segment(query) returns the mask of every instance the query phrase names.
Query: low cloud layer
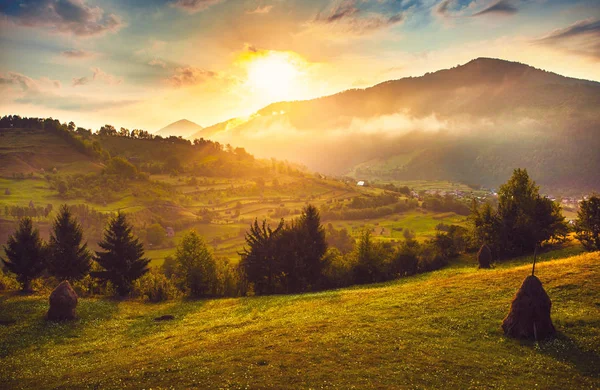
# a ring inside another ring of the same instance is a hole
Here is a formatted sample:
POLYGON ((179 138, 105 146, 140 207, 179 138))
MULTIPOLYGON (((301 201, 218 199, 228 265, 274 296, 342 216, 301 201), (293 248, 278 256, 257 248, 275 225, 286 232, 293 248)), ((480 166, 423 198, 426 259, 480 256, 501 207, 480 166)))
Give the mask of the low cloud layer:
POLYGON ((17 2, 3 2, 7 5, 0 5, 0 12, 7 21, 23 26, 35 28, 43 28, 54 33, 65 33, 85 37, 101 35, 110 32, 115 32, 123 27, 123 21, 118 15, 107 13, 100 7, 87 5, 84 0, 24 0, 17 2))

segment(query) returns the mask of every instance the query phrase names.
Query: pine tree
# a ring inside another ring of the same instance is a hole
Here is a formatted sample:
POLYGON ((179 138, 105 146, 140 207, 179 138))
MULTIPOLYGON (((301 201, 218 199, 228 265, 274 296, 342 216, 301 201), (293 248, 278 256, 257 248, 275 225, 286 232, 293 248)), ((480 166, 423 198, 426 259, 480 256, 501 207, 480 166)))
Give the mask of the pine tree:
POLYGON ((20 221, 19 227, 12 236, 9 237, 7 243, 4 248, 6 255, 6 259, 0 258, 7 270, 16 275, 17 280, 21 285, 23 291, 30 291, 30 287, 31 281, 40 276, 46 267, 45 261, 46 249, 44 242, 40 238, 38 229, 33 229, 32 218, 26 217, 20 221))
POLYGON ((50 238, 49 247, 50 251, 48 269, 50 274, 62 280, 67 280, 72 281, 81 279, 87 275, 90 271, 92 254, 87 247, 87 243, 82 243, 83 234, 81 226, 73 216, 67 205, 62 205, 58 215, 54 221, 50 238))
POLYGON ((296 255, 301 266, 301 288, 304 290, 309 287, 313 287, 318 284, 321 278, 323 265, 322 259, 327 249, 327 244, 325 236, 325 230, 321 224, 319 212, 316 207, 312 205, 308 205, 304 209, 296 224, 295 229, 298 237, 295 242, 299 245, 296 251, 296 255))
POLYGON ((261 227, 256 218, 254 222, 250 227, 250 231, 246 233, 245 241, 247 245, 240 254, 241 260, 240 264, 246 275, 248 282, 253 283, 256 295, 276 293, 279 282, 280 270, 281 266, 277 258, 278 240, 284 230, 284 224, 282 220, 275 229, 271 229, 264 220, 261 227))
POLYGON ((125 215, 119 212, 116 216, 109 221, 108 226, 104 233, 104 239, 97 244, 105 251, 96 251, 96 261, 104 270, 91 273, 93 276, 105 281, 111 281, 117 290, 117 293, 121 296, 125 296, 129 294, 131 290, 133 281, 139 278, 149 271, 148 266, 150 260, 144 257, 144 251, 142 243, 132 234, 132 227, 127 221, 125 215))

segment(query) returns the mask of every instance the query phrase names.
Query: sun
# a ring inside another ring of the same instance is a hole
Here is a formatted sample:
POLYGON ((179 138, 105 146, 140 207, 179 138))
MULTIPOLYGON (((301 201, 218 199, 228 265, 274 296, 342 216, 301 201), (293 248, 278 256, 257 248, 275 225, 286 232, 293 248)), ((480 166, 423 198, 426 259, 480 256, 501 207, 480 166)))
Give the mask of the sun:
POLYGON ((288 99, 293 97, 298 88, 299 79, 302 73, 299 68, 299 64, 297 60, 287 53, 270 52, 263 55, 253 57, 247 64, 247 84, 254 92, 259 93, 266 98, 273 99, 288 99))

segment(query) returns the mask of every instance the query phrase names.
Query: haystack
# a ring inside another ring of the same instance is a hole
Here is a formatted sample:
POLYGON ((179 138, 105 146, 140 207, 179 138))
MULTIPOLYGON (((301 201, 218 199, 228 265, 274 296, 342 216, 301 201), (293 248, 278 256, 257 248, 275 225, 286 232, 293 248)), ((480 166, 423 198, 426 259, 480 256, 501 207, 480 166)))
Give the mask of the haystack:
POLYGON ((502 325, 505 335, 512 337, 521 339, 542 340, 552 337, 556 332, 550 317, 551 309, 551 301, 544 289, 539 279, 535 275, 530 275, 524 281, 514 298, 511 305, 510 312, 504 320, 502 325))
POLYGON ((68 281, 63 281, 57 286, 51 294, 49 299, 50 307, 46 318, 51 321, 59 321, 72 320, 76 318, 75 310, 77 305, 78 299, 77 295, 70 285, 68 281))
POLYGON ((484 268, 488 269, 491 268, 492 258, 492 254, 490 248, 485 244, 483 244, 479 250, 477 254, 477 259, 479 264, 479 268, 484 268))

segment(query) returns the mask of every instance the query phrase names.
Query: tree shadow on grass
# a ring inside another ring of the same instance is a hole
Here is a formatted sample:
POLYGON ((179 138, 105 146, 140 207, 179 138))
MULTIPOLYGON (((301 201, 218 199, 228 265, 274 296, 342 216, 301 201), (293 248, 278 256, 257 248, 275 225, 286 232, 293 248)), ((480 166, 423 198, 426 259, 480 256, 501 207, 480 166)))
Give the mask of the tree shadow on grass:
POLYGON ((49 305, 47 297, 35 296, 28 297, 14 294, 0 296, 0 322, 5 324, 0 326, 0 358, 9 356, 17 351, 34 347, 40 347, 50 343, 65 343, 82 336, 87 328, 95 326, 99 321, 111 318, 118 309, 116 304, 107 300, 93 299, 80 299, 76 310, 78 318, 72 321, 58 322, 47 321, 45 318, 49 305))
POLYGON ((600 378, 600 354, 596 351, 582 348, 577 342, 562 332, 557 332, 555 339, 541 342, 535 346, 537 350, 544 354, 552 357, 557 360, 568 364, 572 366, 583 375, 589 377, 600 378))

